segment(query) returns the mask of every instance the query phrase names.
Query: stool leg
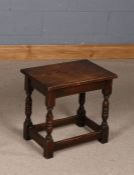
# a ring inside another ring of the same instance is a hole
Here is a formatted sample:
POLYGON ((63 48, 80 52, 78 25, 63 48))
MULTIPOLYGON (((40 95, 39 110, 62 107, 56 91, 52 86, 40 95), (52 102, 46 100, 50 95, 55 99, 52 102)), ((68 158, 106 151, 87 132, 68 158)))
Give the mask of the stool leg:
POLYGON ((46 126, 47 134, 45 139, 44 152, 44 156, 47 158, 52 158, 53 156, 53 152, 54 146, 53 139, 51 134, 53 129, 53 118, 52 109, 50 108, 48 108, 48 110, 46 118, 46 126))
POLYGON ((30 140, 29 131, 29 127, 33 126, 32 125, 31 117, 32 111, 32 99, 31 97, 33 89, 30 84, 29 78, 28 80, 26 77, 25 82, 25 89, 26 93, 25 108, 25 112, 26 118, 24 122, 23 129, 23 136, 25 140, 30 140))
POLYGON ((85 101, 85 93, 80 93, 79 96, 79 106, 80 104, 78 111, 77 110, 76 124, 80 127, 86 126, 85 125, 85 118, 86 112, 84 107, 85 101))
POLYGON ((102 144, 103 142, 103 144, 108 142, 109 134, 109 128, 107 120, 108 120, 109 114, 109 98, 111 94, 112 88, 111 83, 108 83, 106 87, 102 90, 103 98, 104 96, 102 111, 102 117, 101 132, 101 138, 99 140, 102 144))
POLYGON ((46 129, 47 133, 44 144, 44 157, 48 159, 53 157, 54 147, 54 142, 52 137, 53 123, 53 115, 52 111, 53 109, 53 105, 48 105, 47 108, 46 124, 46 129))

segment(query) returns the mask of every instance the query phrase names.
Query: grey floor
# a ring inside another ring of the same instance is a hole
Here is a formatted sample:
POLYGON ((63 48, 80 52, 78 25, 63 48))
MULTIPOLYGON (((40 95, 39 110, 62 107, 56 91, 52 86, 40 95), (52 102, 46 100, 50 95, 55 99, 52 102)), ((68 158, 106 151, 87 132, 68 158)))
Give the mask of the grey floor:
MULTIPOLYGON (((118 74, 119 78, 114 81, 113 92, 110 101, 110 116, 109 120, 110 130, 110 139, 108 144, 103 145, 96 141, 87 143, 56 152, 53 159, 46 160, 42 156, 42 149, 37 144, 32 141, 25 142, 22 137, 22 125, 25 117, 24 114, 24 104, 25 94, 23 89, 24 85, 24 76, 18 71, 22 68, 46 64, 51 64, 55 62, 62 62, 60 61, 49 61, 31 61, 27 62, 23 61, 1 61, 0 64, 0 135, 0 174, 3 175, 55 175, 85 175, 89 174, 94 175, 134 175, 134 61, 130 60, 113 60, 93 61, 96 63, 118 74)), ((55 118, 70 116, 76 113, 78 106, 78 98, 77 94, 72 96, 58 99, 54 111, 55 118)), ((100 91, 95 91, 87 93, 86 104, 86 108, 88 116, 100 124, 101 120, 100 114, 101 112, 102 96, 100 91)), ((44 103, 44 97, 36 91, 33 94, 33 119, 34 123, 42 122, 45 120, 46 110, 44 103)), ((54 139, 57 140, 87 132, 86 129, 71 125, 64 128, 56 129, 53 133, 54 139)))

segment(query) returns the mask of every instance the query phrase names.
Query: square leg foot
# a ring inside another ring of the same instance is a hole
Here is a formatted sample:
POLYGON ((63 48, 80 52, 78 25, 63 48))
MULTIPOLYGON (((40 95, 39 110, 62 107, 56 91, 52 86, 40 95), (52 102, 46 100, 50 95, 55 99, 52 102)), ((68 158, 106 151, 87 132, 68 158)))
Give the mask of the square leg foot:
POLYGON ((43 154, 46 159, 54 158, 53 157, 54 148, 54 144, 53 140, 45 140, 44 149, 44 154, 43 154))
POLYGON ((108 143, 109 137, 109 128, 107 127, 101 131, 101 138, 98 139, 99 142, 103 144, 108 143))
POLYGON ((47 159, 53 158, 53 154, 49 154, 46 153, 45 152, 43 156, 47 159))
POLYGON ((32 140, 31 139, 29 131, 29 127, 30 128, 28 124, 25 122, 24 121, 23 132, 23 138, 28 141, 28 140, 32 140))
POLYGON ((103 144, 108 143, 108 139, 98 139, 99 142, 103 144))

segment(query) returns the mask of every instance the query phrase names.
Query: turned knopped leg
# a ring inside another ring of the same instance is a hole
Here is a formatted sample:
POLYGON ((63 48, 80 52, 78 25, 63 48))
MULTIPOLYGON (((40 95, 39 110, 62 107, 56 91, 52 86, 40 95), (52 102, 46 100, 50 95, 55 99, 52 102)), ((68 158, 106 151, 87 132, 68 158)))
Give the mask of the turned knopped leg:
POLYGON ((109 128, 107 120, 108 120, 109 114, 109 98, 112 92, 112 81, 108 82, 107 82, 105 87, 102 91, 103 96, 104 98, 102 108, 102 116, 101 131, 101 138, 98 140, 102 143, 106 143, 108 142, 109 134, 109 128))
POLYGON ((31 117, 32 111, 32 100, 31 96, 33 91, 33 89, 30 83, 30 81, 26 76, 25 78, 25 89, 26 93, 25 108, 25 112, 26 118, 24 122, 23 131, 23 136, 25 140, 30 140, 29 129, 29 127, 33 126, 32 125, 31 117))
POLYGON ((44 157, 48 159, 48 158, 52 158, 53 157, 54 147, 54 142, 52 137, 53 125, 53 114, 52 112, 54 105, 55 102, 53 101, 55 101, 53 97, 54 96, 49 96, 47 97, 46 98, 47 113, 46 118, 46 130, 47 134, 45 138, 44 145, 44 157))
POLYGON ((77 112, 76 123, 79 127, 81 127, 85 126, 85 118, 86 112, 84 107, 85 101, 85 95, 87 94, 83 93, 80 93, 79 96, 79 108, 77 112))

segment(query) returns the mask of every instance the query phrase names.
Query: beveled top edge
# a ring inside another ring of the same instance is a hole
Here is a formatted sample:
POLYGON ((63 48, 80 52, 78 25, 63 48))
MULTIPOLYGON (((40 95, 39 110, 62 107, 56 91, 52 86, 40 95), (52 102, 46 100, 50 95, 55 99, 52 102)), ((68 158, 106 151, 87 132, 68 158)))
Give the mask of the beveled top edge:
POLYGON ((20 71, 24 74, 28 76, 30 78, 34 80, 46 87, 47 91, 51 91, 57 89, 64 88, 72 86, 76 86, 86 84, 93 82, 105 81, 114 79, 118 77, 116 74, 96 64, 87 59, 84 59, 80 60, 76 60, 58 63, 45 65, 41 66, 38 66, 29 68, 21 69, 20 71), (108 77, 107 75, 102 77, 102 78, 100 77, 96 79, 98 80, 92 80, 86 79, 82 81, 78 82, 66 82, 63 84, 56 84, 52 86, 50 86, 45 83, 41 82, 30 74, 29 71, 35 70, 41 68, 46 67, 48 68, 55 65, 59 65, 73 63, 73 62, 76 63, 74 62, 81 63, 79 62, 91 63, 92 65, 97 67, 103 71, 103 70, 108 73, 108 77))

